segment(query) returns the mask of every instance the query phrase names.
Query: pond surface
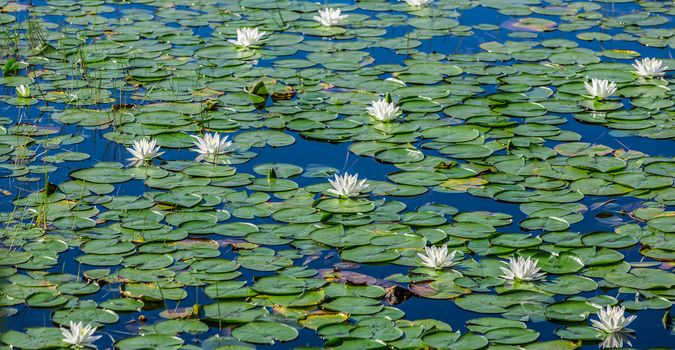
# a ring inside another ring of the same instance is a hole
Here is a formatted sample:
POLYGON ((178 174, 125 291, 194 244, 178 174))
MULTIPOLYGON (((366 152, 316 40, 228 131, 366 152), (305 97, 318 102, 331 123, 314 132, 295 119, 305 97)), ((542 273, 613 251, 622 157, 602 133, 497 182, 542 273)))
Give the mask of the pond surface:
POLYGON ((289 0, 188 1, 0 1, 0 111, 0 218, 3 226, 0 253, 0 349, 67 349, 61 330, 75 321, 97 327, 92 345, 101 349, 248 349, 252 348, 411 349, 425 348, 478 349, 672 348, 675 242, 675 110, 672 99, 675 37, 673 1, 434 0, 423 6, 384 0, 310 2, 289 0), (597 313, 609 306, 623 306, 630 325, 613 333, 599 329, 597 313), (336 196, 328 179, 357 172, 359 181, 346 196, 336 196), (508 279, 509 259, 519 257, 537 265, 523 278, 508 279), (448 259, 427 267, 420 256, 429 246, 448 247, 448 259), (644 77, 632 64, 644 58, 658 58, 666 68, 644 77), (615 91, 594 98, 584 84, 596 78, 616 84, 615 91), (252 27, 264 32, 259 42, 247 47, 235 31, 252 27), (127 149, 143 139, 156 142, 137 163, 127 149), (323 26, 313 18, 326 8, 342 9, 332 26, 323 26), (216 134, 232 142, 203 147, 202 158, 194 142, 216 134), (392 110, 368 113, 375 100, 392 110))

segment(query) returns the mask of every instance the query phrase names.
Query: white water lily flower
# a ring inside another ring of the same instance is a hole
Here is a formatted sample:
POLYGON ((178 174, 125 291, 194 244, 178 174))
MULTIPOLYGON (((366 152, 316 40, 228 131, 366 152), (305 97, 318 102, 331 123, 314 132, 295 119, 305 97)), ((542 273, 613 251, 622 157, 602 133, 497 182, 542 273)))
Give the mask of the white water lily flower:
POLYGON ((392 102, 388 102, 384 99, 377 101, 372 101, 371 106, 367 107, 368 114, 372 116, 375 119, 382 122, 387 122, 396 119, 400 113, 400 109, 392 102))
POLYGON ((604 99, 612 95, 616 92, 617 88, 616 83, 603 79, 593 78, 590 84, 587 82, 583 83, 589 95, 594 98, 604 99))
POLYGON ((341 15, 341 10, 339 9, 327 8, 323 10, 318 10, 319 16, 314 16, 313 19, 318 22, 323 26, 328 27, 338 25, 345 21, 348 15, 341 15))
POLYGON ((359 181, 358 174, 352 175, 345 173, 342 177, 336 174, 334 180, 328 179, 329 183, 331 184, 333 188, 326 191, 328 193, 337 197, 347 198, 357 196, 369 186, 366 182, 368 180, 364 179, 359 181))
POLYGON ((593 327, 606 333, 618 333, 624 331, 630 331, 625 328, 638 317, 634 315, 627 317, 624 316, 625 310, 624 306, 608 306, 605 308, 597 312, 598 320, 591 320, 593 327))
POLYGON ((428 5, 432 3, 434 1, 432 0, 405 0, 406 3, 411 6, 416 7, 423 7, 428 5))
POLYGON ((221 140, 221 135, 217 133, 210 134, 206 133, 203 137, 193 136, 197 140, 193 142, 197 148, 192 150, 199 153, 199 155, 196 159, 197 162, 204 160, 213 161, 216 156, 226 153, 232 144, 233 143, 227 140, 228 136, 224 136, 221 140))
POLYGON ((69 329, 64 328, 60 328, 63 336, 63 342, 70 344, 77 348, 90 347, 88 348, 97 348, 93 343, 102 336, 95 336, 93 335, 97 328, 87 324, 86 326, 81 322, 76 323, 70 320, 70 325, 69 329))
POLYGON ((228 41, 233 44, 240 47, 247 47, 256 46, 260 44, 262 37, 267 33, 263 31, 260 31, 256 28, 238 28, 236 31, 237 36, 237 40, 229 39, 228 41))
POLYGON ((18 96, 22 98, 29 98, 30 96, 30 88, 26 85, 20 85, 15 88, 15 89, 18 96))
POLYGON ((453 259, 457 253, 457 249, 448 254, 448 248, 446 243, 441 247, 433 246, 429 246, 425 247, 425 254, 418 253, 417 255, 422 261, 422 265, 430 268, 437 269, 442 269, 454 265, 453 259))
POLYGON ((144 138, 138 141, 134 141, 132 148, 126 148, 131 153, 133 157, 128 159, 130 161, 136 166, 143 164, 163 154, 165 152, 159 152, 160 146, 157 146, 157 141, 153 139, 148 140, 144 138))
POLYGON ((544 278, 546 274, 542 272, 540 274, 540 269, 537 265, 539 260, 529 258, 529 257, 526 258, 520 257, 509 257, 509 267, 500 267, 500 268, 504 274, 500 277, 508 280, 529 281, 539 280, 544 278))
POLYGON ((649 78, 663 76, 668 67, 663 65, 663 61, 659 59, 653 58, 645 58, 641 60, 636 60, 633 66, 636 70, 634 72, 640 76, 649 78))

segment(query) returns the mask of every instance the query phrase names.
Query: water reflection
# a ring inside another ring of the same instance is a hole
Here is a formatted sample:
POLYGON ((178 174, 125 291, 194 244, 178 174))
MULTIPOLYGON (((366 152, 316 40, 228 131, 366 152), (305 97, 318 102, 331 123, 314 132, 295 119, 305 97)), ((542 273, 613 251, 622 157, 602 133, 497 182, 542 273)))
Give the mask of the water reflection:
POLYGON ((612 333, 608 334, 604 340, 599 344, 599 349, 609 349, 622 348, 625 342, 628 346, 632 346, 631 339, 636 339, 635 335, 629 333, 623 332, 612 333))

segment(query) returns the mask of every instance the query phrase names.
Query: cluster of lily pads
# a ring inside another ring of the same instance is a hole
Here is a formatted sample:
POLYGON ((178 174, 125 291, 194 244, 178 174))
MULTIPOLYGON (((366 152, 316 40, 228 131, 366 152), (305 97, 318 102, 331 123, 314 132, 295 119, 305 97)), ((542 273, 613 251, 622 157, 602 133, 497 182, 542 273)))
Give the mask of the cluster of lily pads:
POLYGON ((671 308, 674 297, 675 221, 675 161, 667 148, 662 156, 597 143, 566 127, 575 121, 607 127, 616 137, 632 135, 671 144, 675 128, 670 59, 640 58, 639 50, 592 48, 577 41, 545 35, 572 31, 580 41, 632 43, 642 49, 674 46, 675 32, 668 27, 675 9, 671 2, 638 2, 629 13, 607 14, 602 3, 470 0, 373 0, 326 5, 286 0, 108 2, 53 0, 44 5, 29 6, 0 1, 0 23, 8 29, 2 42, 17 57, 4 57, 4 103, 16 107, 18 118, 2 118, 0 174, 15 184, 10 205, 0 215, 3 225, 0 261, 0 315, 7 320, 20 320, 22 313, 48 311, 51 325, 14 326, 0 335, 4 347, 31 349, 94 347, 113 343, 117 349, 244 349, 287 342, 304 346, 299 329, 314 331, 330 349, 438 348, 573 349, 587 343, 610 349, 630 345, 636 335, 627 326, 639 323, 641 310, 660 310, 666 327, 672 327, 671 308), (346 143, 350 152, 395 170, 379 181, 328 166, 295 165, 292 158, 273 163, 255 161, 260 152, 293 146, 301 138, 310 144, 346 143), (482 316, 465 320, 466 331, 453 330, 448 319, 408 320, 399 303, 415 303, 415 298, 436 299, 482 316), (500 25, 509 30, 509 40, 484 42, 472 53, 443 53, 427 51, 425 43, 447 37, 462 38, 498 30, 500 25), (463 195, 509 203, 520 210, 522 219, 494 210, 462 210, 463 195), (504 23, 462 24, 464 10, 503 15, 504 23), (540 334, 533 322, 554 322, 556 340, 537 342, 540 334), (358 265, 386 264, 393 269, 385 276, 370 276, 358 265), (579 233, 578 223, 595 218, 605 230, 579 233), (90 136, 120 151, 102 154, 90 149, 90 136), (410 205, 423 195, 442 199, 422 205, 410 205), (54 183, 62 169, 71 169, 67 180, 54 183), (621 207, 612 200, 636 202, 632 208, 621 207), (381 63, 382 49, 395 60, 381 63))

